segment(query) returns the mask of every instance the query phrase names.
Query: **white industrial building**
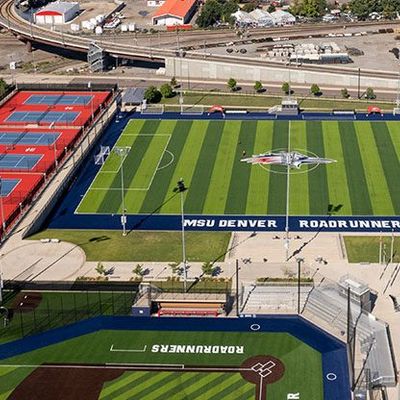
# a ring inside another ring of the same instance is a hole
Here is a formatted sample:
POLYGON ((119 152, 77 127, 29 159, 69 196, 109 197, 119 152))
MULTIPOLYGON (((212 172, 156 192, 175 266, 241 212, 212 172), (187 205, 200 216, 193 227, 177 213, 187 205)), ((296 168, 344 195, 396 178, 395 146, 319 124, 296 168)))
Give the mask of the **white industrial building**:
POLYGON ((55 2, 49 4, 37 11, 34 15, 34 22, 37 24, 44 24, 55 25, 64 24, 73 19, 79 14, 80 10, 79 3, 77 2, 55 2))
POLYGON ((234 17, 237 25, 243 27, 262 27, 275 26, 292 25, 296 22, 296 18, 291 14, 285 11, 280 10, 270 13, 264 10, 257 8, 249 13, 239 10, 231 15, 234 17))

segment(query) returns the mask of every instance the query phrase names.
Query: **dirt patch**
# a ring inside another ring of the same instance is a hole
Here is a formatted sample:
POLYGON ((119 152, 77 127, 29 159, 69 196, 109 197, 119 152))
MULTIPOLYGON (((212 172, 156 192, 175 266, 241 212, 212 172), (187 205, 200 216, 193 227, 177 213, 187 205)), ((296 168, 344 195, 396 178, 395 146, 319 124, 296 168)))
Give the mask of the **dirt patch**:
POLYGON ((31 292, 20 292, 15 298, 11 306, 11 309, 15 311, 22 312, 30 312, 37 308, 41 302, 42 301, 42 297, 41 293, 31 292))
POLYGON ((54 368, 37 368, 23 381, 17 386, 8 398, 10 400, 96 400, 98 399, 104 383, 109 380, 113 380, 121 376, 126 371, 122 370, 96 368, 92 369, 75 367, 69 368, 64 366, 60 367, 54 366, 54 368))

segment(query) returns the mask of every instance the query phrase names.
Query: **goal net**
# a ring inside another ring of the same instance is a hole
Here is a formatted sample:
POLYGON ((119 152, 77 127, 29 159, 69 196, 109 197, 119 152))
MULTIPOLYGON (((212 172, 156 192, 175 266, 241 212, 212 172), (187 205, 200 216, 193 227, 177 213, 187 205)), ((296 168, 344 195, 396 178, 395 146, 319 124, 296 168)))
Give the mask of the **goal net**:
POLYGON ((181 114, 184 115, 202 115, 204 112, 204 106, 202 105, 183 105, 182 103, 181 108, 181 114))
POLYGON ((147 105, 143 105, 141 109, 141 114, 158 115, 163 114, 164 112, 164 104, 145 104, 147 105))
POLYGON ((105 160, 110 153, 110 147, 108 146, 100 146, 100 152, 94 157, 95 161, 95 165, 103 165, 105 161, 105 160))

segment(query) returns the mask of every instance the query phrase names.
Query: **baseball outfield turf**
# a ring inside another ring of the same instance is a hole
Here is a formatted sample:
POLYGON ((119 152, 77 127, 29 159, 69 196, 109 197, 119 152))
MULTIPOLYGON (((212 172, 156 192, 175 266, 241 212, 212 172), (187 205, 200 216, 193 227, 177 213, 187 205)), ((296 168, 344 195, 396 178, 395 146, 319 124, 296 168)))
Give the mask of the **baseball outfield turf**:
POLYGON ((129 331, 100 330, 10 358, 2 360, 0 366, 0 398, 28 398, 30 393, 35 393, 45 400, 65 390, 65 398, 105 399, 122 400, 128 399, 155 400, 173 399, 242 400, 258 399, 262 400, 287 399, 289 393, 301 393, 301 399, 323 400, 323 381, 322 358, 320 353, 288 333, 196 331, 129 331), (71 397, 70 394, 78 394, 81 389, 86 397, 71 397))
MULTIPOLYGON (((190 189, 184 194, 185 214, 200 214, 281 215, 285 213, 286 184, 287 180, 285 170, 278 166, 269 167, 246 164, 240 161, 244 153, 249 155, 276 150, 296 150, 305 154, 334 159, 336 163, 314 166, 305 166, 290 171, 290 214, 295 215, 326 215, 328 204, 341 205, 340 215, 400 215, 400 187, 397 183, 397 176, 400 170, 400 126, 395 122, 325 121, 256 121, 154 120, 131 120, 115 145, 131 148, 123 163, 125 195, 125 207, 128 214, 147 213, 176 214, 180 212, 180 196, 172 191, 181 177, 190 189)), ((120 157, 111 152, 77 209, 77 213, 100 213, 111 214, 121 212, 121 192, 120 157)))

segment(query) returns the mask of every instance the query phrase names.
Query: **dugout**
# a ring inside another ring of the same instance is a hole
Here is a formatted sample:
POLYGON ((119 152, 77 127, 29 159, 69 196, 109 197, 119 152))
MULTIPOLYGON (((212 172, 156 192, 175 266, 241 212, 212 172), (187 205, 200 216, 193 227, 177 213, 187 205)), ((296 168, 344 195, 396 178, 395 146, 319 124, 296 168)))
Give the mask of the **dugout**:
POLYGON ((283 115, 290 115, 288 116, 298 115, 300 111, 298 103, 296 99, 288 97, 288 98, 283 98, 281 104, 278 109, 276 113, 276 114, 283 115))
POLYGON ((200 316, 216 317, 220 315, 225 314, 228 308, 229 298, 228 293, 191 293, 169 292, 163 292, 151 285, 152 284, 142 284, 140 289, 132 307, 132 315, 135 316, 191 316, 200 316))

